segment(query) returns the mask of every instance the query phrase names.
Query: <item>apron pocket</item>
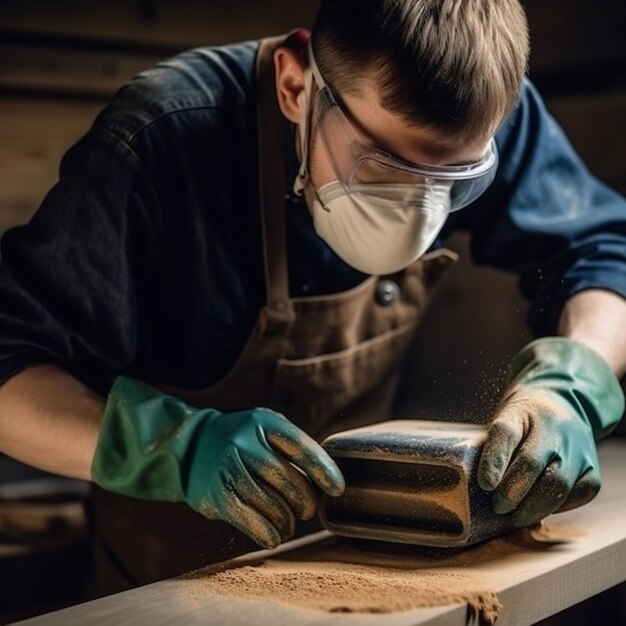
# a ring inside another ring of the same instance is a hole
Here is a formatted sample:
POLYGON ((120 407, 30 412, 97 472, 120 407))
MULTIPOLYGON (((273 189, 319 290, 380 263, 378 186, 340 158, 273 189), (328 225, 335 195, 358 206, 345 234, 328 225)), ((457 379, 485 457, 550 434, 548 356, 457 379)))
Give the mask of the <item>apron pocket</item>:
MULTIPOLYGON (((280 359, 277 364, 274 391, 274 405, 292 421, 309 433, 316 433, 335 416, 339 416, 346 407, 380 385, 397 372, 411 342, 417 323, 413 320, 394 329, 341 351, 303 359, 280 359)), ((380 419, 386 419, 390 416, 381 415, 380 419)))

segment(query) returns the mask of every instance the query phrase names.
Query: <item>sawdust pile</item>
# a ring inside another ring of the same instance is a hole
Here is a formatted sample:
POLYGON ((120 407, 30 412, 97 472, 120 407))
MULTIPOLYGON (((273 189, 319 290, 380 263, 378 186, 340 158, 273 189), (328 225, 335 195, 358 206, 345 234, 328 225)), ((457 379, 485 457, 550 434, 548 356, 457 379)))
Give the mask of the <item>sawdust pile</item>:
POLYGON ((194 579, 199 591, 210 591, 221 594, 233 595, 241 599, 273 598, 272 600, 332 613, 387 613, 417 608, 441 606, 454 603, 468 603, 486 618, 491 625, 502 607, 495 594, 481 589, 481 585, 474 579, 473 586, 468 584, 468 576, 458 572, 432 571, 428 572, 399 570, 368 565, 358 565, 320 561, 292 562, 272 559, 253 566, 249 565, 194 579))
POLYGON ((310 609, 315 609, 332 613, 389 613, 417 608, 440 606, 459 602, 471 604, 484 616, 489 616, 487 623, 492 624, 501 608, 495 593, 480 590, 480 586, 472 589, 463 573, 396 570, 369 565, 356 565, 345 563, 313 562, 299 563, 273 559, 257 564, 219 572, 213 575, 193 579, 199 591, 210 591, 234 596, 244 600, 266 598, 310 609))
POLYGON ((334 538, 265 560, 233 567, 213 566, 186 575, 185 595, 188 601, 207 592, 267 604, 279 602, 306 609, 335 613, 361 613, 378 614, 463 603, 468 605, 470 613, 478 615, 481 624, 494 624, 502 608, 494 588, 490 564, 503 558, 533 549, 546 549, 550 543, 570 540, 581 533, 570 527, 544 527, 534 529, 534 535, 520 531, 462 550, 420 548, 334 538))
POLYGON ((550 544, 566 543, 580 538, 586 535, 584 531, 571 525, 552 521, 549 523, 543 522, 529 527, 520 532, 526 533, 528 542, 532 542, 550 544))

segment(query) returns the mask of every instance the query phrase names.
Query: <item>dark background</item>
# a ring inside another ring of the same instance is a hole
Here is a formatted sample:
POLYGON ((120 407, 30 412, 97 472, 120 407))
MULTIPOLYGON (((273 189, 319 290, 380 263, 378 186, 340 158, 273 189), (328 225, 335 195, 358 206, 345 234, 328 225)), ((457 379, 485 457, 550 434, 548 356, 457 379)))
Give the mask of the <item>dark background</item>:
MULTIPOLYGON (((60 159, 65 150, 85 132, 98 112, 123 82, 163 58, 189 47, 226 43, 285 32, 294 27, 311 25, 317 3, 292 0, 108 0, 0 0, 0 234, 13 225, 26 222, 56 179, 60 159)), ((516 292, 515 278, 486 268, 475 268, 468 257, 466 237, 457 235, 447 243, 463 257, 426 316, 400 397, 403 415, 476 421, 487 419, 499 394, 503 368, 510 357, 529 339, 525 326, 525 305, 516 292)), ((604 181, 626 194, 626 3, 622 0, 528 0, 524 3, 529 17, 532 45, 530 75, 590 169, 604 181)), ((0 588, 0 622, 8 606, 18 616, 80 599, 82 579, 88 576, 88 560, 75 537, 51 548, 47 542, 25 547, 18 557, 6 555, 7 540, 0 533, 0 580, 13 580, 13 592, 0 588)), ((0 483, 12 482, 24 476, 19 468, 0 458, 0 483)))

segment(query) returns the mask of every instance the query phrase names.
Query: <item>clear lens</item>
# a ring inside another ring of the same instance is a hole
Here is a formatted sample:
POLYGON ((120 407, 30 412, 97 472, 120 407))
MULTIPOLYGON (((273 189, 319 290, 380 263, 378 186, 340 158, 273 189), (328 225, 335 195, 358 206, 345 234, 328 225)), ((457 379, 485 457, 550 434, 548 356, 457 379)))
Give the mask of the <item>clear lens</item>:
POLYGON ((313 123, 321 139, 326 154, 340 183, 349 194, 355 186, 387 184, 414 185, 424 187, 449 188, 452 211, 460 209, 475 201, 489 186, 494 180, 498 162, 498 156, 495 140, 491 140, 486 155, 481 161, 467 165, 453 166, 435 166, 410 164, 360 142, 352 126, 328 88, 325 84, 318 91, 315 101, 313 123))
POLYGON ((317 94, 313 117, 314 127, 321 138, 326 155, 330 162, 340 183, 346 187, 350 185, 351 175, 359 159, 359 153, 360 149, 358 140, 351 126, 338 105, 330 93, 327 87, 323 87, 317 94))

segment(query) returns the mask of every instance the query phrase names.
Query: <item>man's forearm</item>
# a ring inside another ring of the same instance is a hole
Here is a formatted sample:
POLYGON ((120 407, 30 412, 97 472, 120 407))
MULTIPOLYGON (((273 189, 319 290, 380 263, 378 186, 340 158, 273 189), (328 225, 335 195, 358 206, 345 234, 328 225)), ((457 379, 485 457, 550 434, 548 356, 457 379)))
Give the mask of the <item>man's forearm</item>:
POLYGON ((559 335, 574 339, 593 349, 604 358, 619 378, 623 377, 626 373, 626 299, 614 293, 603 290, 596 289, 580 292, 567 301, 560 318, 558 331, 559 335))
POLYGON ((38 468, 68 477, 88 480, 92 477, 90 470, 105 404, 104 400, 62 369, 49 365, 38 365, 25 369, 0 386, 0 451, 20 461, 38 468))

